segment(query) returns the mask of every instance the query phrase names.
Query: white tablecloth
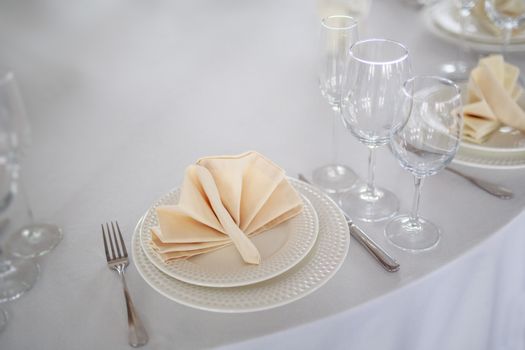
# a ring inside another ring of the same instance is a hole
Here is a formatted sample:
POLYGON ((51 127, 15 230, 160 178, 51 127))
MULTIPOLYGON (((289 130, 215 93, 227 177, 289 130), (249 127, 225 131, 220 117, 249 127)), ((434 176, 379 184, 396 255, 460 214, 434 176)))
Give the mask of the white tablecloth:
MULTIPOLYGON (((12 67, 18 76, 34 131, 33 145, 24 162, 24 182, 37 218, 61 224, 66 236, 55 251, 39 260, 43 273, 31 292, 8 305, 12 318, 0 338, 0 349, 127 349, 125 309, 120 283, 105 263, 99 223, 119 219, 128 243, 135 223, 155 199, 181 182, 184 168, 200 156, 257 150, 273 159, 292 175, 309 171, 330 158, 331 111, 319 93, 316 80, 317 5, 312 1, 154 1, 125 0, 73 2, 51 0, 27 2, 11 1, 0 3, 0 65, 12 67)), ((354 241, 342 269, 325 286, 302 300, 271 310, 246 314, 219 314, 191 309, 164 298, 145 283, 131 264, 127 274, 130 291, 151 337, 147 349, 242 348, 369 349, 523 349, 525 340, 525 171, 498 171, 463 169, 513 188, 517 198, 506 202, 492 197, 455 175, 446 172, 428 179, 423 190, 421 213, 444 228, 442 242, 435 250, 422 254, 408 254, 389 246, 382 235, 384 224, 363 225, 373 237, 396 255, 403 267, 398 273, 387 273, 354 241)), ((432 37, 423 27, 416 11, 393 0, 374 1, 366 35, 386 37, 407 43, 416 74, 433 73, 439 64, 455 56, 455 48, 432 37)), ((410 208, 413 189, 412 177, 401 169, 386 148, 378 153, 377 183, 396 192, 404 212, 410 208)), ((365 177, 367 151, 341 128, 340 158, 365 177)), ((523 54, 513 54, 510 59, 525 69, 523 54)))

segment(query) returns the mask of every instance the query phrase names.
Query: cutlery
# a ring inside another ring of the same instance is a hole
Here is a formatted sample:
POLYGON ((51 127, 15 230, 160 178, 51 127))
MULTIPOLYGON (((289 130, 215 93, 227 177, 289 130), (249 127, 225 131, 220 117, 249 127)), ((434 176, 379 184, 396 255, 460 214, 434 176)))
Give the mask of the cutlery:
MULTIPOLYGON (((348 225, 351 235, 371 253, 381 264, 387 271, 392 272, 398 271, 400 267, 399 263, 392 257, 382 248, 368 236, 365 232, 356 225, 353 222, 349 216, 341 210, 343 213, 348 225)), ((310 181, 303 175, 299 174, 298 179, 308 184, 312 185, 310 181)))
MULTIPOLYGON (((500 185, 496 184, 467 175, 457 170, 453 169, 449 167, 445 167, 445 171, 446 170, 464 178, 471 182, 473 184, 482 189, 488 193, 497 197, 501 199, 510 199, 514 197, 512 191, 500 185)), ((420 156, 423 156, 427 154, 432 154, 440 156, 443 155, 438 150, 434 150, 428 149, 423 150, 417 147, 407 143, 406 148, 408 151, 420 156)))
POLYGON ((444 169, 466 179, 478 187, 484 190, 490 194, 495 196, 501 199, 509 199, 513 198, 513 192, 510 190, 500 185, 496 184, 483 180, 467 175, 457 170, 447 167, 444 169))
POLYGON ((145 345, 148 341, 148 336, 134 308, 127 286, 124 275, 125 270, 129 263, 128 255, 124 241, 117 221, 115 222, 117 230, 115 230, 115 226, 113 222, 111 222, 111 226, 106 222, 106 230, 101 224, 105 252, 108 265, 109 268, 117 272, 121 278, 126 303, 129 329, 129 344, 133 347, 139 347, 145 345), (116 232, 118 232, 119 239, 118 241, 116 232), (108 249, 108 240, 110 249, 108 249))

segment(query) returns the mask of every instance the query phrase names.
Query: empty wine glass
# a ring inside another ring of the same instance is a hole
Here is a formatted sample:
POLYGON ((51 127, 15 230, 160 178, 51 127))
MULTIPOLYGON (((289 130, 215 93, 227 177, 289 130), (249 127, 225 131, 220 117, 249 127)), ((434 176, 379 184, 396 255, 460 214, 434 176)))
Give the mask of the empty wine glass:
POLYGON ((525 0, 506 1, 496 0, 485 0, 485 11, 490 20, 501 30, 502 38, 502 52, 504 56, 507 52, 511 37, 513 31, 525 23, 525 0))
MULTIPOLYGON (((35 222, 29 201, 24 191, 23 186, 19 185, 19 174, 20 162, 19 160, 29 143, 30 135, 30 130, 21 96, 13 72, 5 72, 0 79, 0 123, 2 135, 0 139, 6 139, 10 147, 5 163, 9 167, 10 185, 10 193, 21 193, 24 198, 26 207, 30 221, 30 224, 23 227, 9 237, 5 245, 6 251, 11 255, 23 258, 31 258, 43 255, 50 251, 59 243, 62 238, 62 231, 55 225, 35 222)), ((1 164, 5 160, 0 160, 1 164)))
MULTIPOLYGON (((13 77, 11 73, 0 74, 0 233, 3 234, 8 228, 11 220, 12 206, 17 190, 17 174, 16 149, 26 142, 24 131, 16 132, 23 129, 24 121, 10 116, 20 112, 19 97, 12 82, 13 77)), ((25 260, 9 257, 0 249, 0 303, 16 299, 32 287, 36 281, 39 273, 39 266, 33 260, 25 260)), ((0 308, 0 331, 7 325, 7 312, 0 308)))
POLYGON ((346 61, 351 44, 357 40, 357 21, 348 16, 337 15, 323 18, 321 22, 320 59, 319 76, 320 88, 322 96, 328 101, 334 112, 332 119, 332 163, 328 165, 317 168, 313 171, 312 178, 314 183, 329 193, 335 193, 347 191, 354 185, 357 179, 355 172, 348 167, 337 162, 337 151, 338 145, 337 132, 337 128, 339 121, 341 97, 341 91, 346 61))
POLYGON ((357 42, 351 47, 348 62, 348 66, 343 89, 343 121, 345 125, 358 140, 369 148, 368 177, 367 183, 356 187, 341 197, 341 204, 343 208, 352 218, 372 222, 384 220, 393 216, 398 211, 399 203, 395 195, 389 191, 375 187, 374 183, 375 149, 388 143, 390 129, 392 125, 395 109, 400 101, 398 92, 410 74, 410 67, 408 51, 401 43, 384 39, 370 39, 357 42))
POLYGON ((402 102, 396 112, 399 122, 393 128, 390 136, 391 140, 390 144, 392 152, 403 168, 413 173, 415 181, 415 192, 412 211, 409 215, 397 216, 388 223, 385 229, 385 235, 390 242, 401 249, 415 252, 430 249, 436 246, 440 239, 440 229, 434 224, 419 216, 419 208, 421 189, 424 178, 435 174, 448 165, 454 157, 458 149, 462 130, 461 100, 459 87, 451 81, 443 78, 430 76, 419 76, 407 80, 400 92, 402 96, 402 102))
POLYGON ((460 41, 460 45, 457 49, 457 57, 455 61, 449 62, 442 64, 440 69, 442 74, 454 81, 462 81, 467 80, 470 71, 474 63, 468 61, 466 55, 468 48, 466 41, 466 30, 469 19, 471 18, 472 12, 478 0, 454 0, 453 2, 458 10, 459 14, 460 33, 459 37, 460 41))

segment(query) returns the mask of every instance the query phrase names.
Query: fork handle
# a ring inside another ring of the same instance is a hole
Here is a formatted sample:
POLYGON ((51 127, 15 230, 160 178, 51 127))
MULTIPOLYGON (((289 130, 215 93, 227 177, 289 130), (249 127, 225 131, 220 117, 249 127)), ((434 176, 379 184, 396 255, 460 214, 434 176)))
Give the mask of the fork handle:
POLYGON ((130 295, 128 291, 126 282, 123 271, 120 274, 123 286, 123 289, 126 303, 128 320, 129 332, 128 339, 129 337, 129 344, 133 347, 139 347, 145 345, 148 341, 148 336, 146 331, 141 321, 136 312, 130 295))

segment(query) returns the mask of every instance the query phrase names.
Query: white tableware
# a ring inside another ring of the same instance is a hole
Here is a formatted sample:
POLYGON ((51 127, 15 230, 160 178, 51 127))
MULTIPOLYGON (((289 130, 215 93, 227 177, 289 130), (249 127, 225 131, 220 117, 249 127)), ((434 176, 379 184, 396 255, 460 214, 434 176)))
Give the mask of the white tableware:
POLYGON ((241 287, 225 288, 216 288, 204 287, 186 283, 171 277, 162 272, 153 265, 146 256, 140 242, 140 221, 135 230, 132 240, 132 249, 133 259, 140 274, 150 286, 166 297, 187 306, 210 311, 232 313, 248 312, 268 309, 287 304, 304 297, 319 288, 334 276, 345 260, 349 248, 350 236, 346 221, 341 211, 333 201, 320 190, 299 181, 290 179, 295 188, 311 202, 319 218, 319 233, 317 241, 309 254, 296 266, 289 271, 269 280, 256 284, 241 287))
MULTIPOLYGON (((422 17, 424 24, 430 32, 442 39, 455 45, 461 45, 461 28, 458 17, 453 5, 447 1, 442 1, 434 5, 423 10, 422 17)), ((467 46, 474 50, 482 52, 501 52, 502 39, 488 32, 477 22, 475 18, 472 18, 472 26, 468 26, 465 36, 467 46)), ((521 33, 512 37, 507 48, 507 52, 520 52, 525 51, 525 33, 521 33)))
POLYGON ((236 287, 260 282, 274 277, 290 269, 302 260, 313 247, 318 233, 318 220, 315 210, 309 200, 302 196, 304 204, 303 211, 293 218, 267 231, 252 238, 252 241, 258 249, 261 256, 261 261, 259 265, 246 264, 236 252, 236 248, 232 245, 212 252, 187 259, 177 260, 166 263, 160 258, 151 245, 151 228, 158 225, 155 208, 162 205, 178 204, 180 190, 176 189, 161 197, 148 211, 140 228, 140 242, 146 255, 153 265, 166 274, 185 282, 201 286, 216 287, 236 287))
POLYGON ((466 148, 462 145, 461 145, 453 161, 454 164, 478 168, 498 170, 502 170, 525 169, 525 152, 513 152, 509 153, 497 152, 489 152, 466 148))

